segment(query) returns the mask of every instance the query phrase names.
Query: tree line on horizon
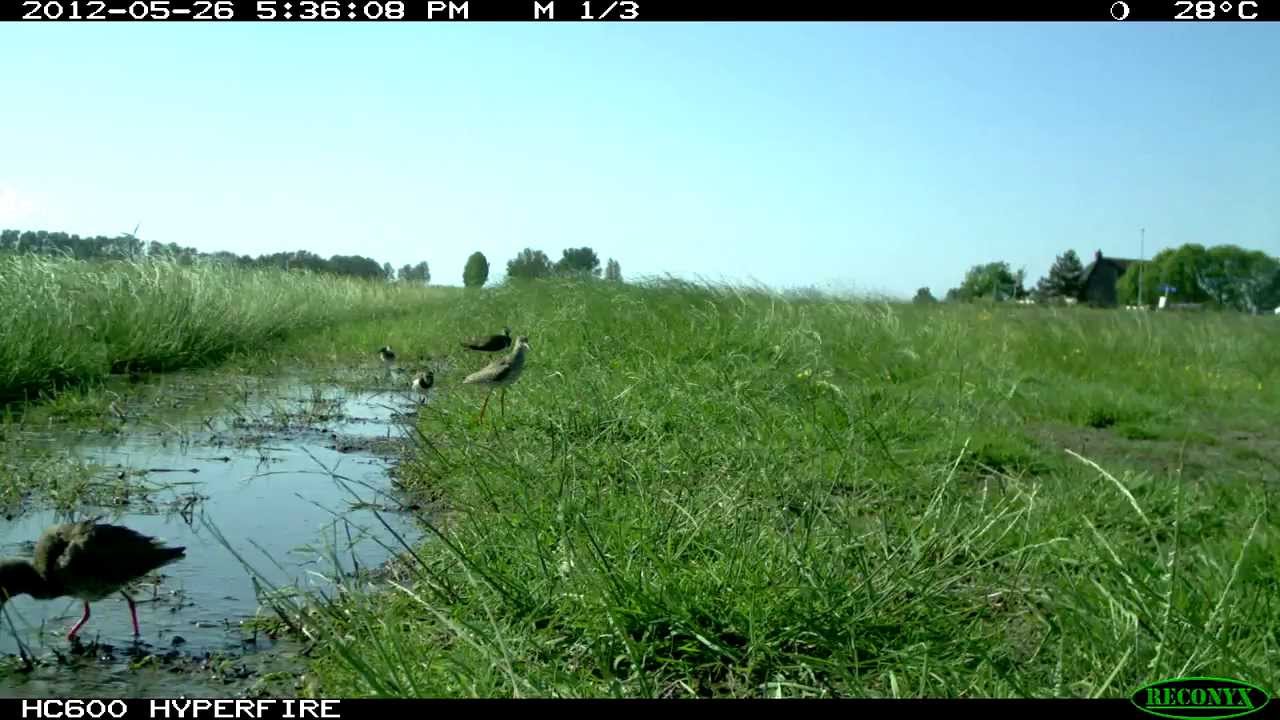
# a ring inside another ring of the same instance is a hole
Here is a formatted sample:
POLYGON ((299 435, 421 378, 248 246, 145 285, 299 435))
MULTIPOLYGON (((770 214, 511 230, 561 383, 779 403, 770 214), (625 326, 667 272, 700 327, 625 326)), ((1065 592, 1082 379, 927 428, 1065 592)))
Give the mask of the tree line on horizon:
MULTIPOLYGON (((1267 312, 1280 305, 1280 260, 1261 251, 1249 251, 1234 245, 1205 246, 1188 244, 1160 251, 1146 263, 1132 262, 1116 284, 1118 303, 1152 305, 1165 293, 1175 303, 1197 303, 1249 313, 1267 312)), ((295 269, 376 280, 429 283, 432 275, 427 261, 404 265, 397 271, 392 266, 361 255, 334 255, 327 259, 309 251, 275 252, 254 257, 223 251, 206 253, 172 243, 145 242, 129 232, 114 236, 82 236, 62 232, 0 230, 0 253, 26 253, 63 256, 84 260, 104 260, 142 257, 164 257, 186 265, 198 260, 221 262, 244 267, 295 269)), ((948 290, 943 299, 948 302, 1030 300, 1039 303, 1056 303, 1079 297, 1083 288, 1085 267, 1073 249, 1056 257, 1047 274, 1027 289, 1025 269, 1014 270, 1004 260, 971 266, 959 286, 948 290)), ((526 247, 506 263, 507 279, 518 282, 557 277, 600 278, 622 282, 620 263, 610 257, 602 269, 600 256, 589 246, 563 249, 561 258, 553 262, 543 250, 526 247)), ((482 287, 489 281, 490 263, 482 252, 470 254, 463 269, 463 285, 469 288, 482 287)), ((928 287, 920 288, 913 300, 918 303, 938 302, 928 287)))
MULTIPOLYGON (((186 265, 201 261, 221 262, 243 267, 276 268, 284 270, 297 269, 371 279, 395 279, 395 272, 389 263, 380 264, 374 259, 358 255, 333 255, 328 259, 306 250, 265 254, 255 257, 223 251, 207 253, 173 243, 145 242, 129 232, 114 236, 82 236, 63 232, 0 230, 0 253, 62 256, 82 260, 116 260, 143 257, 162 257, 186 265)), ((424 281, 430 277, 424 261, 416 266, 405 265, 401 272, 409 271, 409 279, 419 272, 424 281)))
MULTIPOLYGON (((1249 250, 1233 245, 1204 246, 1192 243, 1160 251, 1147 262, 1132 261, 1117 282, 1117 302, 1126 305, 1155 305, 1160 296, 1167 295, 1172 302, 1200 304, 1254 314, 1280 307, 1280 260, 1261 251, 1249 250)), ((1047 273, 1030 289, 1025 287, 1025 270, 1013 271, 1008 263, 1001 261, 979 264, 971 267, 958 287, 948 290, 943 300, 949 302, 1029 300, 1039 303, 1055 303, 1078 299, 1084 288, 1085 268, 1075 251, 1069 249, 1057 257, 1047 273)), ((939 302, 927 287, 921 287, 914 298, 917 303, 939 302)))
MULTIPOLYGON (((302 270, 376 280, 429 283, 431 279, 430 267, 427 261, 404 265, 397 271, 389 264, 359 255, 334 255, 328 259, 306 250, 263 254, 255 257, 223 251, 207 253, 173 243, 145 242, 131 233, 122 233, 116 236, 82 236, 63 232, 6 230, 0 230, 0 253, 63 256, 81 260, 106 260, 144 257, 163 257, 182 264, 192 264, 198 260, 220 262, 243 267, 276 268, 283 270, 302 270)), ((604 278, 611 281, 622 281, 620 264, 610 257, 602 271, 599 257, 591 247, 564 249, 561 259, 553 263, 543 251, 526 248, 507 263, 507 278, 518 281, 554 277, 604 278)), ((463 278, 465 287, 480 287, 488 282, 489 262, 481 252, 474 252, 464 266, 463 278)))

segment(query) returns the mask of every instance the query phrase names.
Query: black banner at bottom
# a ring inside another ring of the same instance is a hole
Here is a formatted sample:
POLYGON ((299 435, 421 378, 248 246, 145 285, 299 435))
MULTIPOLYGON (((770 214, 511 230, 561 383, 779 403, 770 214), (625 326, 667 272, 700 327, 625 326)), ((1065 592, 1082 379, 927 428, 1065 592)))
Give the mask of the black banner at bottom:
POLYGON ((535 705, 560 714, 642 713, 648 715, 706 711, 708 702, 726 710, 769 709, 780 702, 790 711, 846 717, 857 712, 927 714, 935 717, 976 712, 986 719, 1001 717, 1025 718, 1033 714, 1040 720, 1055 716, 1079 718, 1084 712, 1095 718, 1150 718, 1127 700, 651 700, 455 700, 433 699, 414 700, 312 699, 279 698, 273 699, 102 699, 0 699, 0 717, 29 720, 212 720, 370 720, 401 711, 474 712, 485 708, 527 711, 535 705))

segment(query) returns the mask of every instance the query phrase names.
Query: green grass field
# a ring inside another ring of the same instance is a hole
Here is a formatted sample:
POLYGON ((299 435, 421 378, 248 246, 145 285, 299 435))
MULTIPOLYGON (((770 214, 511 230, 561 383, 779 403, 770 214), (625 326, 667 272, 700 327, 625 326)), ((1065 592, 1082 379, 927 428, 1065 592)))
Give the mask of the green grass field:
POLYGON ((463 292, 268 272, 144 263, 101 266, 28 258, 2 258, 0 267, 0 393, 12 398, 95 381, 124 364, 159 370, 218 363, 370 363, 374 349, 388 341, 412 364, 449 359, 419 420, 421 450, 399 473, 399 482, 431 505, 431 533, 380 591, 356 587, 296 619, 316 643, 309 691, 327 696, 712 696, 979 697, 1124 696, 1145 682, 1177 675, 1222 675, 1280 692, 1280 543, 1272 510, 1280 477, 1280 323, 1275 318, 973 305, 912 306, 686 285, 547 282, 463 292), (460 351, 457 339, 506 326, 531 338, 532 350, 524 376, 507 394, 505 419, 494 397, 483 425, 474 423, 484 393, 459 381, 489 359, 460 351))
POLYGON ((523 379, 507 395, 505 422, 494 401, 482 426, 473 422, 484 393, 457 382, 488 358, 471 357, 437 382, 442 391, 421 416, 422 451, 400 479, 439 506, 433 531, 389 592, 354 590, 305 621, 322 648, 310 680, 326 696, 934 696, 1125 696, 1147 681, 1177 675, 1224 675, 1280 691, 1280 550, 1272 512, 1280 470, 1278 332, 1274 318, 1013 307, 888 305, 679 285, 543 284, 464 295, 406 334, 403 345, 448 350, 460 336, 507 326, 531 338, 532 352, 523 379))

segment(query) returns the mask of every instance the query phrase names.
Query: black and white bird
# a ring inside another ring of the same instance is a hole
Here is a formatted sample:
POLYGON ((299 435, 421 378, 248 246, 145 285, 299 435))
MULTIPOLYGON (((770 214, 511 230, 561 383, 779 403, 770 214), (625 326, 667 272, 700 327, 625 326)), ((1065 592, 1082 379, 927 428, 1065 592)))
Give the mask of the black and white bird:
POLYGON ((485 352, 495 352, 503 350, 511 346, 512 341, 509 328, 504 328, 503 334, 498 334, 472 337, 462 341, 461 344, 464 348, 471 350, 485 352))
POLYGON ((428 392, 434 385, 434 373, 429 370, 415 374, 413 378, 411 385, 419 396, 419 403, 423 402, 428 392))

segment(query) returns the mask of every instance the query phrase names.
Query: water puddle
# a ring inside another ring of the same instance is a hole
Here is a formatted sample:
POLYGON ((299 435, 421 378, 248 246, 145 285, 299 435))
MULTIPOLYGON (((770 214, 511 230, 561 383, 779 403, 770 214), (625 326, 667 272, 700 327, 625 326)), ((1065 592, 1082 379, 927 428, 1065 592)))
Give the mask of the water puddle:
MULTIPOLYGON (((40 432, 23 435, 22 445, 68 455, 116 478, 139 479, 155 487, 143 501, 121 496, 110 507, 82 507, 80 517, 96 514, 187 549, 186 557, 149 578, 134 593, 142 636, 135 642, 127 605, 119 595, 92 604, 90 620, 79 633, 85 647, 74 649, 64 636, 81 615, 82 605, 71 597, 41 602, 24 595, 9 602, 0 616, 0 653, 16 657, 21 645, 30 655, 55 659, 23 673, 0 669, 0 696, 171 696, 177 694, 225 696, 241 691, 266 670, 253 667, 266 649, 290 656, 296 649, 275 642, 246 619, 274 616, 261 608, 253 580, 242 559, 277 589, 331 590, 334 574, 373 569, 420 537, 412 516, 391 489, 389 474, 404 434, 403 420, 415 413, 415 401, 399 390, 398 376, 394 391, 360 392, 296 382, 245 383, 239 399, 229 398, 220 414, 134 418, 124 409, 115 433, 40 432)), ((0 523, 0 556, 30 557, 35 539, 46 526, 68 519, 51 511, 30 511, 0 523)), ((212 390, 189 378, 173 404, 196 404, 212 390)), ((176 397, 170 384, 159 395, 176 397)))

